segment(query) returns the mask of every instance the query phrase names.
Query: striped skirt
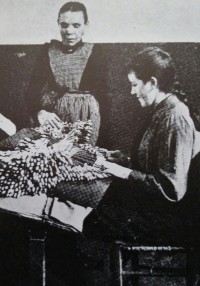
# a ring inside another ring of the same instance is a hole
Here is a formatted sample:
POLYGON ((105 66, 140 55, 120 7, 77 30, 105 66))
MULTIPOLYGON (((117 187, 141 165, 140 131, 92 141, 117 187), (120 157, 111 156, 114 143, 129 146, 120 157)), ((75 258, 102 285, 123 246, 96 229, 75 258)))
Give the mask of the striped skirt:
POLYGON ((66 122, 73 123, 78 120, 84 121, 91 120, 93 124, 93 132, 92 134, 90 143, 94 145, 96 144, 99 132, 100 122, 100 118, 99 105, 95 98, 91 94, 87 93, 68 93, 66 92, 63 96, 57 99, 56 99, 53 112, 55 112, 62 121, 66 122))

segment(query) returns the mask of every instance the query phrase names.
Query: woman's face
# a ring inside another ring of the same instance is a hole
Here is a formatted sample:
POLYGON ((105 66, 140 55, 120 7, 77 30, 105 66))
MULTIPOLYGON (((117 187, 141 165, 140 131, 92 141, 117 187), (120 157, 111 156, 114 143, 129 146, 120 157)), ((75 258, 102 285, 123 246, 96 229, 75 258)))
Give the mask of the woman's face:
POLYGON ((130 71, 128 75, 128 78, 131 84, 131 95, 136 96, 138 100, 142 107, 144 107, 151 106, 154 102, 156 97, 155 90, 151 81, 151 80, 145 83, 142 80, 138 79, 134 71, 130 71))
POLYGON ((81 41, 85 30, 85 24, 84 15, 82 11, 70 12, 72 11, 67 11, 67 12, 60 14, 58 21, 59 26, 62 39, 64 45, 70 46, 72 47, 74 46, 81 41))

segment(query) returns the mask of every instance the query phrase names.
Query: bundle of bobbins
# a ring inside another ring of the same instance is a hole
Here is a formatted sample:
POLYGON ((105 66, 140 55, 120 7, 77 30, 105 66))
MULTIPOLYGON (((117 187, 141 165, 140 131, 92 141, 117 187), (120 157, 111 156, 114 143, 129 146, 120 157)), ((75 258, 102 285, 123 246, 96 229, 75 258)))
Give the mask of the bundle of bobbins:
POLYGON ((56 186, 60 181, 87 181, 105 178, 109 176, 100 166, 94 165, 98 155, 99 156, 105 156, 105 150, 95 147, 94 147, 87 143, 89 141, 91 133, 91 123, 78 121, 71 125, 64 123, 61 130, 53 130, 53 128, 48 126, 44 126, 36 129, 37 132, 41 134, 41 138, 34 140, 28 138, 24 138, 13 151, 0 151, 0 197, 17 197, 23 195, 34 195, 42 193, 47 193, 51 188, 56 186))

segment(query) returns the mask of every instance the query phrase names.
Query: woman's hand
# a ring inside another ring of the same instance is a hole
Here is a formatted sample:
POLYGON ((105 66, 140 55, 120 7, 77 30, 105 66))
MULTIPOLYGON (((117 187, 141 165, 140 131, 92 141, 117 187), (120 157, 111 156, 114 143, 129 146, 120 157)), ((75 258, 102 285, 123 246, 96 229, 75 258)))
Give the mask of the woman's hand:
POLYGON ((117 177, 124 179, 128 179, 129 176, 132 171, 131 169, 124 167, 121 166, 115 163, 110 163, 112 162, 105 161, 104 165, 102 165, 106 168, 106 172, 107 172, 117 177))
POLYGON ((0 115, 0 129, 1 129, 10 136, 14 135, 16 132, 16 127, 14 123, 12 121, 1 114, 0 115))
POLYGON ((106 159, 109 161, 120 165, 126 167, 129 165, 129 160, 121 151, 117 150, 113 151, 107 151, 106 159))
POLYGON ((104 159, 100 157, 100 159, 99 157, 95 163, 97 165, 104 167, 106 172, 111 174, 122 179, 128 179, 129 176, 132 171, 131 169, 123 167, 115 163, 113 163, 109 162, 104 159))
POLYGON ((38 120, 40 124, 40 125, 49 124, 51 125, 51 127, 59 129, 60 127, 61 129, 61 121, 59 117, 54 113, 45 111, 46 110, 40 110, 38 113, 38 120))

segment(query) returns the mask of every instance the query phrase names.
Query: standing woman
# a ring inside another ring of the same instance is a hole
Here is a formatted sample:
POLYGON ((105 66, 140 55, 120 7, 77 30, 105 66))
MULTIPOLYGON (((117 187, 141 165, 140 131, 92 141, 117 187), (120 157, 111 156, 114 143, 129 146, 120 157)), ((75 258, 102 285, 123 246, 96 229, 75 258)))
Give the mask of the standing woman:
MULTIPOLYGON (((27 107, 33 125, 38 123, 42 125, 47 123, 58 128, 61 121, 74 122, 77 120, 85 121, 91 119, 93 126, 93 132, 91 140, 92 145, 96 143, 98 137, 100 122, 99 105, 97 100, 98 94, 97 87, 99 79, 99 73, 97 76, 97 71, 101 72, 98 66, 101 61, 101 56, 98 48, 91 43, 84 43, 82 40, 88 20, 86 7, 82 3, 76 2, 68 2, 61 7, 58 16, 58 23, 62 39, 62 42, 53 39, 49 44, 45 44, 41 56, 38 61, 29 90, 27 98, 27 107)), ((101 81, 100 85, 104 83, 101 81)))

